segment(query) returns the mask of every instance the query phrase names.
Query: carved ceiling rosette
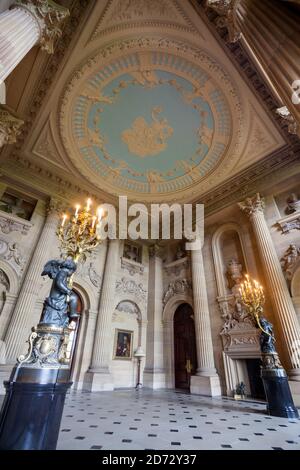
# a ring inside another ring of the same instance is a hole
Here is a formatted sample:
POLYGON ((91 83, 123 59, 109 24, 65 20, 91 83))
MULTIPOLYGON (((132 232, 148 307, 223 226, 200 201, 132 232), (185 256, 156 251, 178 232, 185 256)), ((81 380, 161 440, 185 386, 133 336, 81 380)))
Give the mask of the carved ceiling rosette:
POLYGON ((242 136, 246 116, 237 88, 224 68, 205 52, 187 43, 164 37, 139 37, 114 42, 83 61, 73 73, 65 87, 60 106, 60 133, 67 154, 80 173, 97 187, 112 195, 126 194, 134 200, 155 201, 188 200, 195 194, 209 189, 230 174, 240 157, 244 142, 242 136), (186 123, 177 119, 183 108, 187 117, 186 123), (183 131, 186 135, 185 145, 180 137, 183 131), (103 64, 99 72, 99 63, 103 64), (146 106, 140 107, 142 101, 146 106))

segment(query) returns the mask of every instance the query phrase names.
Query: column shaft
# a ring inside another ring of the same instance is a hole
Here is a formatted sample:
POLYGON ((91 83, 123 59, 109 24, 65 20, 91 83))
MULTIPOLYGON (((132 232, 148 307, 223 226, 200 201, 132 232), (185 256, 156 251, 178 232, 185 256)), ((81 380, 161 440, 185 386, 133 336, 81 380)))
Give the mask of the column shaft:
POLYGON ((146 358, 144 373, 144 381, 145 385, 155 389, 165 387, 165 372, 164 355, 163 332, 162 313, 163 315, 163 273, 162 260, 158 249, 157 247, 152 250, 149 262, 149 278, 148 301, 148 314, 146 358))
POLYGON ((242 33, 247 45, 252 53, 255 60, 262 69, 271 85, 297 121, 300 123, 300 113, 299 104, 292 102, 292 83, 300 78, 300 64, 299 60, 300 50, 300 40, 299 23, 295 14, 288 5, 284 2, 268 0, 239 0, 236 12, 236 16, 238 28, 242 33))
POLYGON ((192 272, 193 295, 194 303, 194 307, 195 329, 197 349, 197 363, 198 361, 197 375, 215 375, 216 371, 214 363, 213 346, 211 334, 211 329, 206 285, 202 252, 201 250, 191 250, 192 272))
POLYGON ((3 12, 0 16, 0 82, 5 80, 7 77, 23 58, 39 40, 41 32, 38 23, 30 13, 21 8, 16 8, 3 12))
POLYGON ((269 294, 278 322, 283 342, 288 354, 289 364, 290 369, 289 373, 291 379, 300 381, 300 328, 295 311, 282 270, 263 212, 264 203, 258 194, 253 198, 248 198, 244 203, 240 203, 240 208, 249 215, 254 231, 268 287, 267 295, 269 294))
POLYGON ((117 265, 119 257, 119 240, 110 240, 109 243, 102 286, 102 290, 100 299, 99 310, 96 328, 91 366, 89 371, 108 373, 109 369, 110 357, 112 353, 111 336, 111 323, 114 304, 114 294, 116 282, 116 277, 117 265))

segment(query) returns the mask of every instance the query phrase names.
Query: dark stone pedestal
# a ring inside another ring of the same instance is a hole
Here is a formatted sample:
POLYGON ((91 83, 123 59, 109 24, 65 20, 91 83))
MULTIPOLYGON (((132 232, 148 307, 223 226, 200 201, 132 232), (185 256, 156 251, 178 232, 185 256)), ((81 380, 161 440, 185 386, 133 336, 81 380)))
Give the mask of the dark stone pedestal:
POLYGON ((69 380, 69 369, 65 369, 19 368, 14 370, 9 381, 5 382, 6 393, 0 416, 0 450, 55 450, 57 442, 66 393, 72 383, 69 380))
POLYGON ((299 418, 298 411, 294 404, 285 370, 281 368, 275 369, 269 369, 261 368, 261 376, 264 386, 267 402, 267 411, 271 416, 275 416, 295 419, 299 418))

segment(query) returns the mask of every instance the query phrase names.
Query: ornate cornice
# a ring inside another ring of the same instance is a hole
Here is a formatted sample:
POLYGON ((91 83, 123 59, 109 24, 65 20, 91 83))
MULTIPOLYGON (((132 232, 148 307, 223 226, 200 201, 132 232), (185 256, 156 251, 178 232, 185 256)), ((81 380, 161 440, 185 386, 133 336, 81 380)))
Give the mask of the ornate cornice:
POLYGON ((288 145, 283 149, 278 150, 268 156, 262 161, 257 163, 246 169, 236 176, 227 181, 214 190, 203 195, 198 202, 205 205, 205 212, 206 216, 232 204, 235 204, 248 195, 258 192, 280 181, 285 177, 284 172, 289 173, 298 163, 300 171, 300 145, 296 152, 291 152, 288 145))

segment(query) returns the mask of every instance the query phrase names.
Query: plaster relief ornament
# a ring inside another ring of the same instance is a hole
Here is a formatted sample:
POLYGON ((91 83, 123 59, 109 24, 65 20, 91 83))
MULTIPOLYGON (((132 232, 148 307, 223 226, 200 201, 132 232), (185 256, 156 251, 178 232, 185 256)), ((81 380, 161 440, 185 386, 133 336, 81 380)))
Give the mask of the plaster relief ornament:
POLYGON ((228 32, 228 36, 229 42, 235 42, 239 40, 241 33, 238 28, 236 20, 236 11, 238 0, 206 0, 206 6, 214 10, 219 16, 215 21, 217 28, 226 28, 228 32))
POLYGON ((297 134, 298 129, 298 125, 297 122, 294 117, 286 106, 284 106, 276 109, 276 113, 288 124, 288 132, 291 134, 297 134))
POLYGON ((156 155, 166 148, 167 144, 167 139, 171 137, 174 131, 167 121, 167 119, 159 119, 159 114, 164 110, 158 106, 153 108, 151 113, 152 121, 149 126, 143 117, 137 117, 131 126, 133 127, 122 132, 122 139, 127 145, 130 152, 141 157, 156 155))
POLYGON ((18 137, 21 133, 21 128, 25 122, 18 118, 15 112, 3 104, 0 104, 0 148, 7 144, 11 144, 16 143, 18 137))
POLYGON ((5 254, 4 259, 8 260, 12 260, 23 270, 25 262, 25 260, 20 251, 20 247, 19 247, 18 243, 10 243, 8 246, 8 251, 6 255, 5 254))
POLYGON ((291 193, 288 198, 287 201, 287 213, 292 214, 290 213, 299 212, 300 210, 300 200, 296 194, 295 193, 291 193))
POLYGON ((286 277, 290 280, 292 277, 294 269, 296 263, 300 258, 300 248, 299 248, 294 244, 290 244, 290 245, 284 254, 280 261, 281 261, 282 268, 285 273, 286 273, 286 277))
POLYGON ((170 299, 172 297, 176 294, 186 294, 190 292, 191 290, 191 284, 189 280, 185 279, 181 279, 179 280, 171 281, 164 295, 163 300, 163 304, 166 305, 166 304, 170 299))
POLYGON ((147 292, 144 288, 142 284, 142 283, 137 284, 134 280, 130 280, 123 277, 121 280, 117 280, 116 283, 116 289, 117 293, 128 294, 132 294, 138 300, 146 301, 146 298, 147 292))

